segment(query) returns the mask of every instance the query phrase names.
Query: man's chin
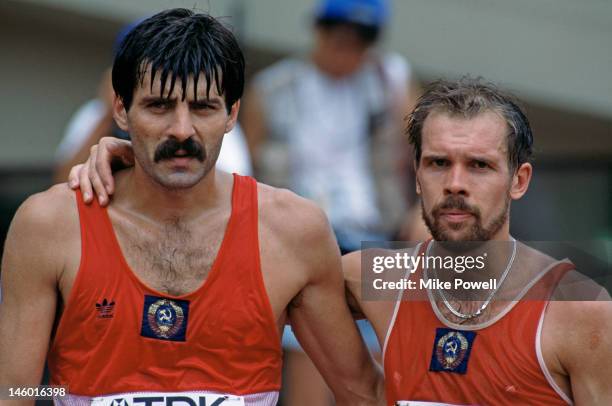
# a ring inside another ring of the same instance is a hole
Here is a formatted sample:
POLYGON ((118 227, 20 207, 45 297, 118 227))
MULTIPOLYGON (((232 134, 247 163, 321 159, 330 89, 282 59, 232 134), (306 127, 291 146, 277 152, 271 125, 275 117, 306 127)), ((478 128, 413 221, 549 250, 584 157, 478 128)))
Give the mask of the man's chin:
POLYGON ((448 219, 447 216, 437 216, 433 219, 424 218, 425 221, 435 241, 461 242, 466 241, 473 241, 477 234, 476 230, 478 229, 477 220, 473 215, 470 215, 460 221, 455 221, 452 219, 448 219))
POLYGON ((437 241, 454 243, 455 242, 462 242, 471 241, 471 240, 470 236, 464 234, 448 233, 444 233, 439 235, 439 238, 433 238, 437 241))
POLYGON ((205 174, 197 174, 186 172, 176 172, 171 174, 166 174, 159 176, 155 177, 155 181, 161 186, 167 189, 172 190, 178 190, 187 189, 191 188, 195 186, 201 181, 205 174))
POLYGON ((436 241, 460 242, 465 241, 472 241, 474 237, 471 227, 468 224, 462 223, 461 224, 453 223, 452 226, 442 226, 433 232, 431 233, 436 241))

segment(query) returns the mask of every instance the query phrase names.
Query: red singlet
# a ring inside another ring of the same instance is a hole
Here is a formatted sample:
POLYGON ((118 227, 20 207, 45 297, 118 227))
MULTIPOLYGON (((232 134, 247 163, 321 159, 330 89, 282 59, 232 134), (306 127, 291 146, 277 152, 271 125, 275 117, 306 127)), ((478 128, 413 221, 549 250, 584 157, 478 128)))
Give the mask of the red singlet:
POLYGON ((94 203, 88 207, 83 203, 80 192, 76 193, 80 218, 82 250, 80 267, 49 352, 48 361, 52 384, 69 386, 70 397, 57 401, 68 404, 140 405, 147 406, 276 405, 281 381, 282 355, 278 331, 259 266, 257 183, 251 178, 234 175, 231 216, 216 259, 204 283, 193 292, 178 297, 158 292, 141 282, 125 261, 106 210, 94 203))
MULTIPOLYGON (((387 400, 390 405, 564 405, 571 402, 555 383, 546 367, 542 356, 540 339, 545 310, 548 302, 542 298, 547 298, 562 277, 575 267, 569 261, 561 261, 543 271, 524 297, 539 298, 520 301, 507 312, 482 325, 470 327, 454 325, 442 321, 442 316, 433 310, 431 301, 399 300, 386 337, 383 353, 387 400)), ((411 278, 417 281, 423 276, 420 268, 411 278)))

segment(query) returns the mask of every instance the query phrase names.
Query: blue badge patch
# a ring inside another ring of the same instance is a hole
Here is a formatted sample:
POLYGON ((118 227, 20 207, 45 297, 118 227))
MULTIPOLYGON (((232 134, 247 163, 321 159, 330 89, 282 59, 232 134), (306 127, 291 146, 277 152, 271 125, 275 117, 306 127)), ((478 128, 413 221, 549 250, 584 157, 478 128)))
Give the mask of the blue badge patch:
POLYGON ((157 339, 172 341, 185 341, 188 319, 189 301, 181 300, 145 295, 141 332, 141 336, 157 339))
POLYGON ((432 357, 429 370, 435 372, 451 372, 461 374, 466 374, 468 363, 474 340, 476 336, 476 332, 470 331, 461 331, 445 328, 437 328, 433 348, 432 357))

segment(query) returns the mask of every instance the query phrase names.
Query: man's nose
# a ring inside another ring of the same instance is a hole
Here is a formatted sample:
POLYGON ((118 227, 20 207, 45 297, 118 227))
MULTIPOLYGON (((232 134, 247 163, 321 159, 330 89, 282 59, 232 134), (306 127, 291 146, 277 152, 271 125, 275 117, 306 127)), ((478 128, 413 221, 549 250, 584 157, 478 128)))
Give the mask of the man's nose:
POLYGON ((468 180, 468 175, 467 170, 460 165, 452 165, 448 172, 445 180, 444 191, 444 195, 457 195, 468 196, 468 190, 467 186, 468 180))
POLYGON ((179 102, 175 110, 172 119, 173 120, 171 126, 169 130, 169 135, 174 136, 177 140, 182 141, 194 135, 195 131, 190 110, 186 103, 181 103, 179 102))

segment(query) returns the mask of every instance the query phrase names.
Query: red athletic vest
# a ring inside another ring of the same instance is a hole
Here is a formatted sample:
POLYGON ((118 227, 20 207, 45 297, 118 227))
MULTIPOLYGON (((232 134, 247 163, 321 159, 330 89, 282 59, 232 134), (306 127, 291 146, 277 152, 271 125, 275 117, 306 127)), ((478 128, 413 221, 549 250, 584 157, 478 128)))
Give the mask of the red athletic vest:
POLYGON ((80 267, 49 352, 48 363, 53 384, 68 385, 70 394, 90 398, 114 394, 160 392, 210 392, 244 396, 247 405, 275 405, 281 381, 282 353, 279 334, 262 278, 258 243, 257 184, 252 178, 234 175, 231 216, 216 259, 205 282, 193 292, 179 297, 157 292, 141 282, 126 263, 119 246, 107 211, 94 203, 88 207, 83 203, 80 192, 76 193, 80 218, 82 250, 80 267))
MULTIPOLYGON (((566 405, 566 397, 555 384, 546 368, 541 354, 540 337, 544 312, 548 302, 540 299, 548 296, 567 271, 574 269, 573 264, 563 261, 550 268, 530 289, 523 298, 540 298, 519 301, 508 313, 492 324, 478 329, 456 329, 445 324, 436 316, 429 301, 413 301, 404 299, 398 302, 383 351, 387 401, 389 405, 566 405)), ((421 268, 411 278, 418 282, 422 274, 421 268)))

